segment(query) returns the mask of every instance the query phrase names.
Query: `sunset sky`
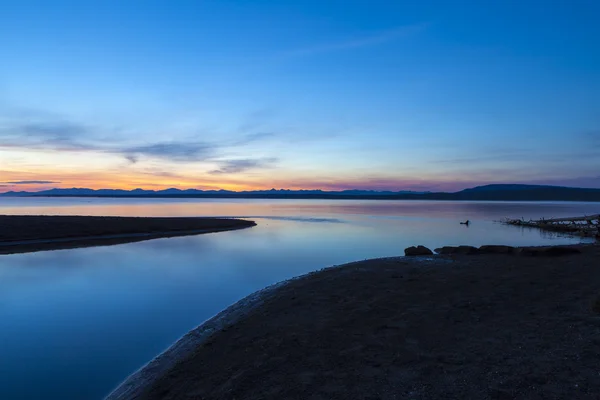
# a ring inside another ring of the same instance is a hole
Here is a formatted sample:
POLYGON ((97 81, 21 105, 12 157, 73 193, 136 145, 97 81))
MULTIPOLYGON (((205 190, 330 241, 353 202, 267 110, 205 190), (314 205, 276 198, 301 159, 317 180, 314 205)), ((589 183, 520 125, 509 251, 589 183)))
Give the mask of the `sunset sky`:
POLYGON ((281 0, 277 1, 79 0, 0 0, 0 191, 75 187, 143 189, 182 188, 246 190, 275 188, 314 189, 456 190, 484 183, 536 183, 600 188, 600 2, 595 0, 509 1, 379 1, 281 0))

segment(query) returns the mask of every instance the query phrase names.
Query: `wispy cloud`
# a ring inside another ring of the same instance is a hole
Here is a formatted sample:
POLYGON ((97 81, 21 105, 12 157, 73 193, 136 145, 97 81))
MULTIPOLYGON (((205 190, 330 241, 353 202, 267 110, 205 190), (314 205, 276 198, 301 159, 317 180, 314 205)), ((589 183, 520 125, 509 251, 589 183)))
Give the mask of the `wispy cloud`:
POLYGON ((40 121, 6 122, 0 125, 0 146, 13 148, 18 147, 26 147, 32 149, 45 149, 49 148, 57 150, 84 150, 97 147, 90 144, 85 144, 85 138, 91 133, 87 127, 72 122, 60 120, 53 120, 51 121, 40 121))
POLYGON ((429 25, 425 23, 404 26, 385 31, 353 38, 347 40, 334 42, 323 43, 296 49, 285 52, 284 55, 290 57, 300 57, 346 50, 367 47, 377 45, 396 40, 416 34, 424 30, 429 25))
POLYGON ((146 169, 141 172, 143 174, 152 176, 157 177, 175 178, 177 179, 182 178, 182 176, 178 174, 167 171, 165 171, 149 168, 151 169, 146 169))
POLYGON ((139 161, 139 157, 137 155, 133 154, 126 154, 124 156, 126 160, 133 164, 137 163, 139 161))
POLYGON ((210 171, 211 174, 233 174, 247 171, 253 169, 259 169, 272 168, 277 161, 277 158, 263 158, 259 159, 243 159, 227 160, 220 162, 219 169, 210 171))
POLYGON ((142 159, 153 159, 176 162, 199 162, 215 160, 222 155, 223 150, 240 147, 275 137, 276 133, 268 132, 258 132, 242 134, 235 139, 219 141, 202 141, 197 138, 166 141, 142 144, 125 143, 119 136, 119 131, 112 132, 112 140, 99 139, 96 133, 97 129, 61 119, 44 119, 34 118, 25 117, 21 120, 0 120, 0 147, 14 149, 85 152, 85 151, 120 155, 133 164, 137 163, 142 159))
POLYGON ((246 134, 239 139, 227 142, 214 142, 191 140, 187 140, 155 143, 146 145, 110 149, 107 151, 123 154, 127 160, 133 163, 137 162, 140 157, 146 157, 165 160, 186 162, 205 161, 210 161, 218 157, 219 151, 226 148, 243 146, 270 138, 275 137, 276 133, 266 132, 260 132, 258 133, 246 134))
POLYGON ((136 162, 140 156, 178 161, 205 161, 209 159, 213 156, 217 145, 204 142, 183 141, 181 142, 170 142, 156 143, 147 145, 128 147, 117 149, 113 149, 113 151, 123 154, 130 162, 136 162))
POLYGON ((1 182, 3 183, 11 185, 30 185, 49 184, 58 184, 62 182, 58 181, 35 180, 26 180, 22 181, 15 181, 1 182))
POLYGON ((84 126, 64 121, 59 121, 55 122, 43 122, 41 123, 37 122, 27 123, 20 126, 20 129, 23 134, 32 136, 33 137, 38 137, 43 136, 57 140, 66 140, 86 133, 88 131, 84 126))

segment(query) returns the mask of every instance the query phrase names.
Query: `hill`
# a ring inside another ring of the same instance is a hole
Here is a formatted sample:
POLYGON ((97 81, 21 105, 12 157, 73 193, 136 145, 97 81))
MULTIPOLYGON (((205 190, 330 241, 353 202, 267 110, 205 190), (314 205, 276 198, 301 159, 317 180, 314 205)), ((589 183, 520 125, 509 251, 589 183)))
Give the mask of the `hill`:
POLYGON ((361 190, 328 191, 318 190, 299 190, 277 189, 238 192, 223 190, 205 190, 190 189, 184 190, 173 188, 156 191, 152 190, 136 189, 130 191, 115 189, 101 189, 97 190, 86 188, 57 189, 35 192, 11 192, 0 194, 0 196, 42 197, 136 197, 143 198, 147 197, 166 198, 252 198, 285 199, 291 198, 300 199, 358 199, 433 200, 464 201, 583 201, 600 202, 600 189, 563 187, 557 186, 505 184, 493 184, 466 189, 454 193, 443 192, 385 191, 361 190))

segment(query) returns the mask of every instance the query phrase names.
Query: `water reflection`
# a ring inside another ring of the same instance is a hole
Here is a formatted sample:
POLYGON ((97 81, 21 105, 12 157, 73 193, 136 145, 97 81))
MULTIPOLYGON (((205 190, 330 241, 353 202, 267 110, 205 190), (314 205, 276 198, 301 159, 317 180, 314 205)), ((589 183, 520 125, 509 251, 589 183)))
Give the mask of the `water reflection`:
POLYGON ((208 215, 213 216, 302 217, 319 218, 323 215, 330 219, 332 215, 358 215, 409 216, 422 217, 496 220, 507 218, 554 218, 577 215, 597 214, 600 210, 600 206, 596 203, 566 202, 468 202, 446 201, 328 200, 288 200, 238 199, 186 199, 74 198, 6 198, 0 198, 0 209, 3 214, 110 215, 131 216, 189 216, 208 215))
POLYGON ((506 217, 566 216, 597 212, 596 204, 552 203, 492 203, 309 201, 193 201, 109 199, 25 199, 19 201, 0 199, 0 213, 25 214, 150 215, 180 215, 257 216, 258 226, 245 230, 205 235, 155 240, 116 246, 34 253, 0 257, 0 399, 99 399, 120 381, 187 331, 244 296, 275 282, 327 266, 367 258, 399 255, 408 245, 421 244, 431 247, 465 244, 477 245, 490 244, 526 245, 579 242, 579 239, 498 224, 492 221, 506 217), (466 219, 473 221, 468 228, 457 223, 466 219))

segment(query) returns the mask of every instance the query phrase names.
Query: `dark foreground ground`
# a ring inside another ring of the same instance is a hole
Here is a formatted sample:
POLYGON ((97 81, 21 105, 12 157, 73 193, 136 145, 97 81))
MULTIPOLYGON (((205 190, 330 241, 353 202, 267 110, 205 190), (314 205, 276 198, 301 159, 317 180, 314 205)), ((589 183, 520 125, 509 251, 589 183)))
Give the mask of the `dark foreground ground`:
POLYGON ((148 399, 512 399, 599 399, 600 392, 600 304, 593 305, 600 295, 600 248, 590 245, 580 254, 552 258, 505 255, 451 256, 417 260, 400 258, 363 261, 312 274, 267 293, 263 304, 251 310, 236 323, 215 333, 137 395, 125 398, 148 399))
POLYGON ((0 215, 0 254, 6 254, 27 252, 125 243, 165 237, 188 235, 244 228, 254 226, 254 222, 245 220, 189 217, 182 218, 124 217, 64 216, 18 216, 0 215))

